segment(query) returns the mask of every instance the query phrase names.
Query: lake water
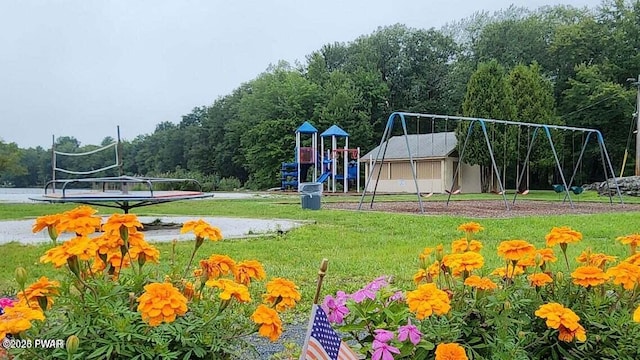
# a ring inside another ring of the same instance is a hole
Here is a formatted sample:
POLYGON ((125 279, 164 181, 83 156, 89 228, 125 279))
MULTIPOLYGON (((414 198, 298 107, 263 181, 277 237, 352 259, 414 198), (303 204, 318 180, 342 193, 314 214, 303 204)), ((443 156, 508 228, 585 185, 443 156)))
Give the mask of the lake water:
MULTIPOLYGON (((39 197, 44 195, 44 188, 0 188, 0 203, 40 203, 29 199, 31 197, 39 197)), ((233 192, 214 192, 214 196, 213 199, 242 199, 254 197, 259 197, 270 196, 265 194, 233 192)), ((149 192, 141 192, 141 194, 147 195, 149 192)), ((129 193, 133 194, 136 193, 132 191, 129 193)), ((74 190, 69 190, 67 191, 71 192, 74 190)), ((77 191, 83 191, 82 189, 77 191)))

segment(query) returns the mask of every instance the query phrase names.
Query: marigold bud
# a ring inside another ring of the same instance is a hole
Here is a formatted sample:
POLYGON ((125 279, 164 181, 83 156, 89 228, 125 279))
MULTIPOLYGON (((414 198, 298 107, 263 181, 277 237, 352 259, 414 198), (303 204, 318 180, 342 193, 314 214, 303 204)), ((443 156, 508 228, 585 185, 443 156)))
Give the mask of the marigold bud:
POLYGON ((73 354, 78 350, 80 341, 78 337, 76 335, 72 335, 67 338, 66 343, 66 349, 68 354, 73 354))
POLYGON ((555 274, 556 278, 556 279, 558 283, 562 283, 564 279, 564 276, 562 272, 558 272, 555 274))
POLYGON ((15 278, 18 284, 22 287, 24 287, 24 285, 27 279, 27 272, 25 268, 21 267, 17 267, 15 271, 15 278))
POLYGON ((126 247, 128 244, 129 232, 128 227, 124 226, 126 225, 121 225, 119 229, 120 235, 124 243, 126 247))

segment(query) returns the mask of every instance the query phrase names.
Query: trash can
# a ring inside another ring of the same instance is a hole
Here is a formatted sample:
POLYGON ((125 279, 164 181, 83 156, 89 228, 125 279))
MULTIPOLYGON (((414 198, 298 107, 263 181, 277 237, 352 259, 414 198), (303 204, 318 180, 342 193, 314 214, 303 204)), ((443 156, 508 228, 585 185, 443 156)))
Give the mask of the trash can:
POLYGON ((301 201, 302 209, 319 210, 321 207, 322 187, 322 183, 300 183, 298 189, 301 195, 301 201))

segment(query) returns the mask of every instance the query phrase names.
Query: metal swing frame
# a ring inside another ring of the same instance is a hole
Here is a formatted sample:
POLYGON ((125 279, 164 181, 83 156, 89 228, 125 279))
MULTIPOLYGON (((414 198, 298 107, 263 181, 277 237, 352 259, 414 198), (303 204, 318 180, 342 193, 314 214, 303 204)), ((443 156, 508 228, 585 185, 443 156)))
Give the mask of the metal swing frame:
MULTIPOLYGON (((594 134, 599 146, 605 178, 611 173, 620 204, 624 204, 617 180, 605 145, 603 136, 599 130, 595 129, 546 124, 542 124, 503 120, 443 115, 406 112, 393 112, 389 117, 379 145, 375 160, 370 169, 358 207, 360 211, 377 165, 376 182, 373 189, 369 208, 373 207, 388 143, 397 118, 400 122, 406 146, 421 213, 425 212, 416 175, 416 171, 408 140, 407 125, 407 118, 430 118, 434 121, 446 121, 453 120, 470 122, 463 146, 460 152, 456 169, 454 173, 446 204, 449 204, 461 167, 467 145, 476 124, 481 128, 491 160, 491 165, 495 173, 506 210, 510 209, 501 175, 496 162, 492 144, 489 138, 486 124, 504 124, 510 126, 526 126, 534 129, 532 137, 528 147, 524 165, 528 163, 536 136, 539 130, 543 131, 547 138, 564 187, 565 202, 568 198, 572 210, 575 206, 569 192, 584 154, 591 135, 594 134), (573 169, 572 174, 567 183, 551 134, 551 129, 577 131, 587 134, 579 157, 573 169)), ((517 178, 516 188, 519 188, 527 166, 523 166, 521 171, 517 178)), ((515 204, 518 193, 516 190, 511 204, 515 204)), ((613 204, 612 196, 609 196, 610 204, 613 204)), ((606 180, 607 186, 610 194, 609 184, 606 180)))

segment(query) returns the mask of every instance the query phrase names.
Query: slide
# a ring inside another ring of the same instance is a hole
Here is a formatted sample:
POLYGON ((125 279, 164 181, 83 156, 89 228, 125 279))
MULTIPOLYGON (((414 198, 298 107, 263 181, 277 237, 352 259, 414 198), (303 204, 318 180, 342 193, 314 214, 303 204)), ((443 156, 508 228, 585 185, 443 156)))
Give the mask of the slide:
POLYGON ((331 172, 330 171, 328 171, 324 173, 317 179, 318 184, 319 183, 323 183, 331 176, 331 172))

